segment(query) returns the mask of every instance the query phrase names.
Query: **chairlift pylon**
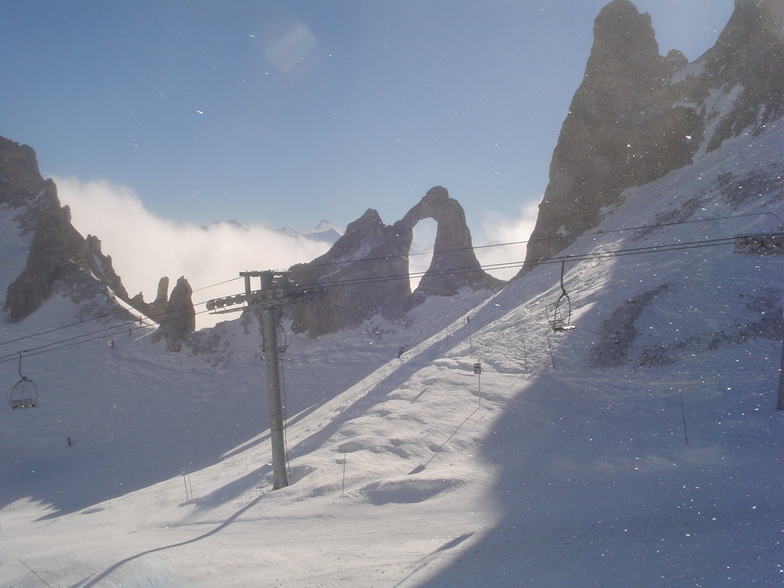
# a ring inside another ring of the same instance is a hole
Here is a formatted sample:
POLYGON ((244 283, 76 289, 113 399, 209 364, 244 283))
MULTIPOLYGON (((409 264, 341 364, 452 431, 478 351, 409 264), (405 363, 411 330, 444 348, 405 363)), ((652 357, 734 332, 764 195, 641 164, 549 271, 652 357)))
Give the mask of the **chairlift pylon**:
POLYGON ((33 381, 25 376, 21 370, 23 351, 19 355, 18 372, 21 379, 8 391, 8 402, 12 409, 17 409, 32 408, 37 406, 38 392, 37 387, 33 381))
POLYGON ((564 285, 565 259, 563 256, 561 266, 560 282, 561 288, 561 294, 555 303, 550 305, 545 309, 548 321, 553 331, 557 333, 572 330, 576 327, 570 323, 571 317, 571 302, 564 285))

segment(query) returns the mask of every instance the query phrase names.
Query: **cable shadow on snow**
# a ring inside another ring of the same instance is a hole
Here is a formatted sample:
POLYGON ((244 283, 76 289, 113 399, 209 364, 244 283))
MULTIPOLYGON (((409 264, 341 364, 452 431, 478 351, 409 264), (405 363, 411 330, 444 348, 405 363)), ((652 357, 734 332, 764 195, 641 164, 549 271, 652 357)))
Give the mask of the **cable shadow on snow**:
POLYGON ((70 588, 91 588, 110 575, 121 567, 130 562, 150 554, 191 544, 198 542, 218 533, 237 520, 240 516, 259 503, 264 495, 257 497, 229 517, 222 523, 211 530, 194 538, 187 540, 146 550, 125 558, 112 565, 89 581, 84 580, 69 587, 70 588))

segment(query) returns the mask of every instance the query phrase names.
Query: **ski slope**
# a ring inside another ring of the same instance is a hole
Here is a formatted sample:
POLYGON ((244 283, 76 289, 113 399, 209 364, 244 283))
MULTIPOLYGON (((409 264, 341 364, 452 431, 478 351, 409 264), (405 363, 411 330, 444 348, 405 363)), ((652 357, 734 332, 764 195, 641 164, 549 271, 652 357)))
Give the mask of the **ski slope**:
MULTIPOLYGON (((41 389, 38 409, 0 411, 0 587, 373 586, 698 587, 779 586, 782 578, 783 415, 775 410, 782 351, 782 255, 735 254, 731 238, 739 234, 781 231, 784 128, 779 121, 758 138, 740 136, 690 166, 626 193, 623 205, 607 212, 600 229, 578 239, 566 252, 564 283, 572 304, 572 332, 552 333, 544 309, 560 295, 560 259, 540 266, 491 297, 465 293, 451 299, 431 298, 402 322, 370 321, 361 328, 315 339, 293 336, 284 358, 290 486, 274 492, 258 325, 240 320, 220 325, 209 352, 169 354, 144 330, 97 340, 95 323, 80 324, 88 342, 28 357, 24 371, 41 389)), ((20 348, 9 340, 78 320, 78 309, 65 299, 54 299, 24 323, 3 328, 0 350, 20 348)), ((69 329, 24 340, 39 345, 77 335, 69 329)), ((16 362, 0 363, 4 383, 14 385, 16 362)))

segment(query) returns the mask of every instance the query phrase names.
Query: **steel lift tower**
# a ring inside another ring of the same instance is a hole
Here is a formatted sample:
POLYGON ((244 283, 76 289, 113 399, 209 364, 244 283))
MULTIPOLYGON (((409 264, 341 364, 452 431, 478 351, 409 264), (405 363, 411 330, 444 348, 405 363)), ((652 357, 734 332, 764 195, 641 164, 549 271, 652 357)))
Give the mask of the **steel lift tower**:
POLYGON ((250 307, 260 308, 262 326, 263 348, 266 366, 270 430, 274 479, 274 490, 288 486, 285 449, 283 408, 281 396, 281 386, 279 354, 280 350, 277 333, 278 322, 277 317, 279 311, 283 306, 324 296, 324 288, 299 288, 291 281, 291 272, 277 272, 269 270, 241 272, 240 276, 245 279, 245 294, 211 300, 207 302, 208 310, 218 313, 237 311, 250 307), (259 289, 253 291, 250 278, 259 278, 260 284, 259 289), (224 307, 245 303, 241 308, 224 309, 224 307))

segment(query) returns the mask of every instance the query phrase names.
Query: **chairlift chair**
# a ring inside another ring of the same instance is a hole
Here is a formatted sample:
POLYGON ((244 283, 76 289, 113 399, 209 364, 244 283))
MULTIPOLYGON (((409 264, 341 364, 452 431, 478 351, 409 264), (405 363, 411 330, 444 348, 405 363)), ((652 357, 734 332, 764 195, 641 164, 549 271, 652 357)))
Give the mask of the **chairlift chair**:
POLYGON ((8 392, 8 402, 12 409, 17 409, 32 408, 37 406, 38 394, 37 387, 33 381, 22 374, 21 369, 22 358, 23 352, 20 352, 18 368, 20 379, 8 392))
POLYGON ((562 258, 560 279, 561 293, 556 302, 547 306, 545 310, 549 324, 554 332, 565 332, 576 328, 570 323, 571 317, 571 302, 564 285, 565 257, 562 258))

